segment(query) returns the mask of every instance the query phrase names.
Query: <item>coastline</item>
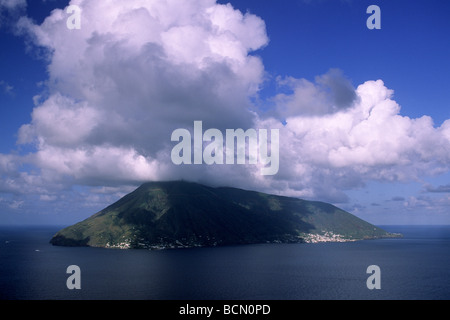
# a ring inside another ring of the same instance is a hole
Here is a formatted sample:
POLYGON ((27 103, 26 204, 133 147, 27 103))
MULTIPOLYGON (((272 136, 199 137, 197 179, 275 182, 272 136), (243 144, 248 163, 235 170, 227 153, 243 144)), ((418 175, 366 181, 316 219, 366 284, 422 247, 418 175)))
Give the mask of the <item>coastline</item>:
MULTIPOLYGON (((359 241, 380 239, 403 238, 402 233, 389 233, 385 236, 378 236, 362 238, 353 238, 327 231, 325 231, 321 234, 317 233, 302 233, 294 240, 291 236, 289 239, 260 242, 261 244, 268 243, 305 243, 309 244, 322 243, 331 243, 354 242, 359 241)), ((133 245, 131 239, 126 239, 122 242, 117 244, 112 244, 108 242, 105 246, 91 246, 96 248, 115 249, 125 250, 134 249, 159 250, 178 249, 209 247, 215 247, 222 246, 225 244, 220 244, 216 242, 210 244, 192 243, 187 244, 177 240, 173 242, 162 242, 158 244, 150 244, 139 242, 133 245)), ((250 243, 243 243, 229 244, 232 245, 239 245, 258 244, 257 243, 250 243)))

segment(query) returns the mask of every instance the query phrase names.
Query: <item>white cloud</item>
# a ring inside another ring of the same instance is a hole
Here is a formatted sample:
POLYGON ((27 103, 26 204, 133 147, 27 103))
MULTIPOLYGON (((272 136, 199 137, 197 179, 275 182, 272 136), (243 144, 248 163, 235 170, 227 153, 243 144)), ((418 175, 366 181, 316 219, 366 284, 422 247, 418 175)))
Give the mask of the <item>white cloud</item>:
POLYGON ((66 29, 67 15, 64 10, 56 10, 40 25, 34 25, 28 18, 22 18, 18 24, 19 28, 30 35, 35 44, 47 48, 49 56, 49 86, 51 94, 46 100, 36 106, 32 114, 32 122, 21 126, 18 137, 18 144, 34 143, 37 150, 30 158, 33 164, 40 168, 45 178, 67 176, 76 183, 96 184, 126 181, 144 181, 172 176, 167 167, 169 159, 161 158, 170 146, 170 134, 175 128, 192 126, 194 120, 200 119, 210 127, 221 128, 252 127, 254 114, 250 112, 249 97, 255 94, 263 80, 264 70, 261 60, 248 54, 268 43, 264 22, 260 18, 234 10, 230 5, 217 5, 214 0, 184 1, 160 1, 154 2, 135 0, 131 1, 71 1, 82 8, 82 27, 79 31, 66 29))
POLYGON ((27 3, 26 4, 26 0, 0 0, 0 7, 3 7, 9 10, 26 7, 27 3))
POLYGON ((314 83, 305 79, 298 79, 291 77, 277 78, 277 82, 281 89, 287 88, 289 92, 277 94, 273 99, 276 106, 276 112, 278 116, 282 118, 300 116, 318 116, 336 112, 352 106, 357 101, 357 96, 351 82, 345 78, 341 70, 337 69, 331 69, 325 75, 317 76, 314 83))
POLYGON ((46 201, 51 202, 57 200, 58 197, 55 195, 42 194, 39 199, 42 201, 46 201))
POLYGON ((391 97, 393 92, 385 87, 382 81, 377 81, 369 81, 359 86, 356 92, 360 101, 351 108, 336 113, 323 116, 299 117, 288 118, 286 128, 296 134, 289 142, 293 144, 302 156, 302 162, 313 163, 334 169, 345 168, 352 168, 365 175, 365 171, 374 178, 390 180, 405 180, 416 177, 422 171, 437 169, 447 170, 450 159, 450 141, 442 132, 447 127, 435 128, 431 118, 426 116, 416 119, 412 119, 399 115, 400 107, 391 97), (382 168, 386 170, 376 170, 382 168))
POLYGON ((33 139, 38 138, 41 144, 46 144, 62 146, 73 146, 82 144, 86 138, 100 120, 98 112, 93 108, 87 106, 87 102, 76 103, 72 100, 57 93, 53 95, 37 108, 35 108, 32 114, 32 123, 22 126, 19 131, 18 142, 21 144, 33 142, 33 139))
MULTIPOLYGON (((400 106, 392 99, 393 91, 387 88, 382 81, 366 81, 356 89, 354 102, 351 106, 332 112, 307 115, 293 115, 286 118, 286 125, 280 129, 280 175, 275 177, 277 186, 294 195, 306 197, 317 197, 336 202, 344 202, 348 200, 343 191, 363 187, 367 181, 399 181, 403 182, 420 180, 424 176, 447 172, 450 168, 450 141, 448 133, 449 122, 445 122, 441 127, 434 127, 432 119, 427 116, 415 119, 400 115, 400 106)), ((309 82, 302 81, 298 83, 299 90, 311 90, 319 95, 323 93, 309 82)), ((299 97, 295 90, 291 95, 285 95, 283 99, 294 101, 299 97)), ((276 126, 271 119, 262 121, 270 127, 276 126)), ((320 97, 315 102, 321 103, 320 97)), ((304 100, 299 102, 301 107, 304 100)))

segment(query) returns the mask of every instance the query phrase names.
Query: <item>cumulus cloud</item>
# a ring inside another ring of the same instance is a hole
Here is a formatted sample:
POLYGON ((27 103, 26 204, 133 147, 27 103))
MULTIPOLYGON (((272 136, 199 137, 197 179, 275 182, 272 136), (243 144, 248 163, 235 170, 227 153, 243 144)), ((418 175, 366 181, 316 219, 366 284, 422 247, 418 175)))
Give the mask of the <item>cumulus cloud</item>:
MULTIPOLYGON (((367 181, 416 181, 425 175, 448 172, 450 162, 450 141, 448 133, 449 125, 448 120, 437 129, 429 116, 413 119, 400 115, 401 108, 393 99, 393 91, 387 88, 381 80, 376 81, 368 81, 358 86, 351 106, 331 113, 306 115, 295 115, 286 118, 286 125, 281 128, 280 153, 280 174, 274 178, 294 195, 320 197, 338 202, 346 202, 345 190, 363 187, 367 181)), ((297 95, 294 91, 292 98, 297 95)))
POLYGON ((122 194, 115 188, 150 180, 186 179, 217 185, 227 185, 341 203, 350 200, 344 191, 363 187, 367 181, 407 181, 419 179, 422 175, 436 174, 448 171, 450 162, 450 119, 437 128, 429 116, 414 119, 401 115, 401 108, 393 98, 393 92, 380 80, 370 80, 356 87, 336 68, 312 80, 278 77, 279 92, 269 99, 274 105, 274 113, 263 117, 251 100, 264 84, 265 71, 263 61, 252 52, 269 44, 264 22, 261 18, 248 13, 244 14, 229 5, 221 5, 212 0, 124 1, 120 0, 96 1, 73 0, 69 3, 82 7, 82 27, 71 31, 65 26, 68 15, 64 10, 54 10, 40 26, 25 17, 19 21, 18 28, 47 53, 48 65, 47 91, 37 98, 31 121, 18 130, 18 144, 34 146, 34 150, 25 156, 0 154, 1 191, 10 193, 33 192, 42 195, 41 201, 58 202, 53 191, 59 188, 65 190, 76 184, 94 187, 91 203, 98 203, 103 194, 122 194), (202 120, 204 128, 233 129, 263 128, 280 130, 280 169, 276 177, 260 176, 258 167, 250 165, 174 166, 170 159, 172 131, 178 128, 192 129, 194 120, 202 120), (33 165, 34 170, 23 170, 21 164, 33 165))
POLYGON ((334 168, 354 168, 364 174, 368 168, 383 167, 387 170, 379 170, 367 172, 375 178, 389 180, 406 180, 413 177, 417 177, 421 172, 429 170, 447 170, 450 158, 449 139, 445 134, 448 129, 447 123, 436 129, 431 118, 426 116, 416 119, 412 119, 400 115, 400 107, 392 98, 393 92, 384 86, 382 80, 369 81, 359 86, 356 91, 359 101, 353 107, 343 111, 320 117, 298 117, 288 118, 286 128, 294 133, 299 139, 292 139, 290 143, 296 143, 304 156, 302 160, 334 168))
POLYGON ((349 107, 354 103, 357 98, 354 88, 349 79, 345 78, 345 77, 342 71, 338 69, 331 69, 329 72, 321 76, 316 77, 316 82, 322 86, 324 90, 328 91, 332 99, 331 101, 336 110, 340 110, 349 107))
POLYGON ((178 127, 192 128, 194 120, 202 120, 207 126, 221 129, 252 126, 254 115, 250 110, 249 98, 256 94, 263 80, 264 70, 261 59, 250 54, 268 43, 264 22, 254 15, 241 13, 228 5, 219 5, 210 0, 188 1, 128 1, 71 1, 82 8, 82 29, 70 31, 66 26, 67 15, 64 10, 56 10, 39 26, 24 17, 17 26, 31 37, 35 44, 48 50, 50 95, 33 110, 31 123, 22 126, 19 131, 19 144, 35 143, 37 150, 33 157, 34 163, 45 172, 53 171, 57 175, 69 175, 78 182, 97 184, 107 181, 144 181, 170 176, 166 169, 169 159, 160 157, 166 156, 171 132, 178 127))
POLYGON ((315 82, 312 82, 305 79, 298 79, 291 77, 277 77, 278 86, 288 93, 279 93, 272 99, 276 106, 275 115, 283 119, 287 117, 302 116, 316 116, 334 113, 352 106, 357 101, 357 95, 349 79, 344 76, 342 71, 338 69, 330 69, 327 73, 316 77, 315 82))

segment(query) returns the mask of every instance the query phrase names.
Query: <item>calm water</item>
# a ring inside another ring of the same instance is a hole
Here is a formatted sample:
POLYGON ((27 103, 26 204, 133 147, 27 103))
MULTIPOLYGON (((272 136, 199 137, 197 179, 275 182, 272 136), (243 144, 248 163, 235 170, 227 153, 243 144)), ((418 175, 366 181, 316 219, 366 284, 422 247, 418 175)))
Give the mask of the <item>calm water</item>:
POLYGON ((290 300, 307 299, 450 299, 450 226, 385 226, 385 230, 404 233, 404 238, 363 241, 348 243, 304 244, 272 244, 154 251, 140 250, 112 250, 108 249, 55 247, 47 243, 59 227, 12 228, 0 227, 0 299, 169 299, 258 299, 290 300), (78 265, 81 270, 81 290, 68 290, 66 286, 66 268, 70 265, 78 265), (366 270, 369 265, 378 265, 381 270, 381 290, 369 290, 366 285, 367 277, 366 270))

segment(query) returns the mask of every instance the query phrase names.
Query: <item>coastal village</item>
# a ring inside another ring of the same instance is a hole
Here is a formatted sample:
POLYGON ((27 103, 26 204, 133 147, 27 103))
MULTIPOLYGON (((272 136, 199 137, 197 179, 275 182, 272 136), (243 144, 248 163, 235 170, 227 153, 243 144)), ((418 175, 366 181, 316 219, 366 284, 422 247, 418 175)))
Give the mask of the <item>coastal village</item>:
POLYGON ((323 231, 323 234, 302 233, 301 237, 302 237, 304 242, 307 243, 314 243, 333 242, 342 242, 357 241, 354 239, 349 239, 339 234, 335 234, 332 232, 327 231, 323 231))

